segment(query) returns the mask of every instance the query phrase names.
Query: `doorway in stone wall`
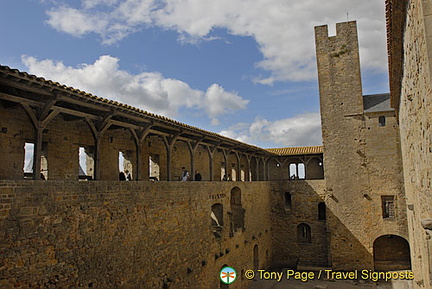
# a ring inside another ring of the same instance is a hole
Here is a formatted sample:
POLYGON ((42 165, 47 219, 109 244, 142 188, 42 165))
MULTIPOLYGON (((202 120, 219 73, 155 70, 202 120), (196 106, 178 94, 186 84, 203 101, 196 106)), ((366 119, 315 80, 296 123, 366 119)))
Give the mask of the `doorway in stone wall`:
POLYGON ((119 176, 119 180, 131 181, 133 178, 133 174, 132 155, 132 151, 128 150, 120 150, 118 154, 118 158, 119 176))
MULTIPOLYGON (((34 179, 34 164, 35 144, 32 142, 25 142, 24 147, 24 160, 23 169, 24 179, 34 179)), ((48 170, 47 147, 47 142, 42 142, 42 146, 40 160, 40 179, 44 180, 48 179, 48 170)))
POLYGON ((149 156, 149 176, 150 180, 154 181, 158 181, 161 180, 160 175, 160 155, 158 154, 154 154, 150 153, 149 156))
POLYGON ((408 241, 402 237, 395 235, 385 235, 380 237, 375 240, 373 246, 374 264, 375 270, 379 271, 402 270, 406 270, 411 269, 410 254, 410 250, 408 241))

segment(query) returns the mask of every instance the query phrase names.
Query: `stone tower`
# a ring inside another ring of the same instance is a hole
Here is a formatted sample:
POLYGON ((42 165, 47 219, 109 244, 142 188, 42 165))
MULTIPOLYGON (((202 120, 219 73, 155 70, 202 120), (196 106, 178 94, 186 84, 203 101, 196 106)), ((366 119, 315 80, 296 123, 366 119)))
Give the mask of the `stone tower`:
POLYGON ((326 203, 328 215, 327 229, 330 234, 330 262, 334 269, 388 269, 385 264, 398 263, 389 256, 383 256, 385 249, 380 249, 376 242, 381 236, 395 236, 389 243, 385 239, 383 248, 401 247, 405 258, 407 253, 403 247, 408 243, 402 238, 406 236, 406 217, 402 186, 399 133, 393 110, 388 105, 389 94, 362 96, 362 89, 359 58, 359 51, 356 21, 336 24, 336 36, 329 37, 327 26, 315 27, 317 61, 319 82, 326 190, 326 203), (391 218, 385 215, 387 210, 391 210, 391 218))

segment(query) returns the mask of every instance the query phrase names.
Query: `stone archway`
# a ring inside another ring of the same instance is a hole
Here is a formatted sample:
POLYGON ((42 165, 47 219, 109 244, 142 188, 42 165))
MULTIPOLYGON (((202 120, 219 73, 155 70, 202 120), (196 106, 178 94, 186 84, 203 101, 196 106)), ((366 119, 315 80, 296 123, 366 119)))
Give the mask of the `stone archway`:
POLYGON ((379 271, 400 270, 411 269, 410 254, 410 250, 408 241, 402 237, 395 235, 384 235, 376 239, 373 244, 373 248, 374 264, 375 270, 379 271))

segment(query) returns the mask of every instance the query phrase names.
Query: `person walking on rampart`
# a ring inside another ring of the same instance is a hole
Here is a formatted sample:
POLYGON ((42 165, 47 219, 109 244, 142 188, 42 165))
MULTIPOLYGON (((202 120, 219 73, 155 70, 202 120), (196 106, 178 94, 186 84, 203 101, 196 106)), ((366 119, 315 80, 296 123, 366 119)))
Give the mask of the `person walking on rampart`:
POLYGON ((202 179, 202 177, 198 170, 195 170, 195 176, 194 180, 197 181, 201 181, 202 179))
POLYGON ((182 166, 182 170, 181 181, 189 181, 189 173, 184 166, 183 168, 182 166))

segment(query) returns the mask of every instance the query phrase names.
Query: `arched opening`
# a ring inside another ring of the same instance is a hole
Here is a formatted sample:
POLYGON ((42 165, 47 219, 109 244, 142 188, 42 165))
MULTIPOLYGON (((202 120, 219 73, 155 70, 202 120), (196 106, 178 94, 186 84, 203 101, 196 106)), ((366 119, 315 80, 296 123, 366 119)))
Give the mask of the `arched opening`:
POLYGON ((123 150, 118 152, 118 156, 119 176, 119 180, 122 181, 130 181, 132 180, 133 168, 133 162, 132 158, 133 152, 129 150, 123 150))
POLYGON ((407 240, 399 236, 395 235, 385 235, 380 237, 375 240, 373 246, 374 264, 375 270, 381 271, 398 270, 402 270, 411 269, 410 255, 410 251, 409 244, 407 240))
POLYGON ((92 146, 81 146, 80 145, 78 154, 79 160, 79 168, 78 172, 79 180, 92 180, 94 177, 94 147, 92 146))
POLYGON ((160 155, 158 154, 149 153, 149 179, 153 181, 158 181, 161 179, 160 176, 160 155))

